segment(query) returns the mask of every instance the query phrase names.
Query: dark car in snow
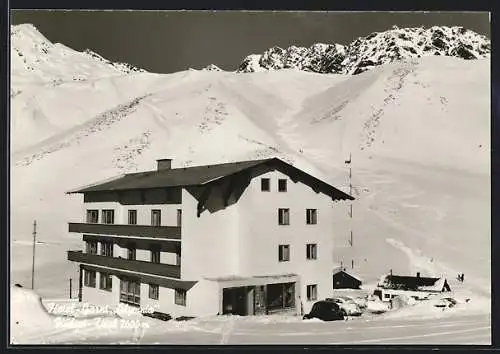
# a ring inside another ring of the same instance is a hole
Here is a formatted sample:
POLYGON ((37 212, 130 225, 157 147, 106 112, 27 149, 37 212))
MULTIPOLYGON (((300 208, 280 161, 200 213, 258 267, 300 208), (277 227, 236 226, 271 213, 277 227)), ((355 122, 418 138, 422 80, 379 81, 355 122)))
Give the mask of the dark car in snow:
POLYGON ((324 321, 344 320, 344 314, 337 303, 330 301, 319 301, 314 303, 309 314, 303 315, 303 319, 308 319, 317 318, 324 321))

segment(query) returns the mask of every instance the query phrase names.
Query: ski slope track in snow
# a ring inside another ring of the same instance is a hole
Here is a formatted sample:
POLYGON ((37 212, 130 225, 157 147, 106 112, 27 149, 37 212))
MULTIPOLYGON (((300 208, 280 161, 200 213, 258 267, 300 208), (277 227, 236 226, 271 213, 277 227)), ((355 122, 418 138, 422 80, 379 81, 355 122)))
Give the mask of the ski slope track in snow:
MULTIPOLYGON (((458 293, 466 294, 476 306, 471 307, 477 316, 489 316, 491 250, 490 245, 490 59, 486 57, 468 60, 452 55, 409 57, 382 63, 356 75, 319 73, 293 69, 259 70, 250 74, 220 71, 210 66, 205 70, 192 70, 171 74, 156 74, 135 70, 125 70, 94 55, 79 53, 63 46, 52 44, 29 24, 12 27, 12 59, 11 132, 12 159, 11 174, 11 271, 13 283, 30 284, 32 223, 37 220, 36 289, 42 297, 67 297, 68 278, 77 279, 77 266, 66 260, 66 250, 81 248, 81 239, 67 232, 67 223, 81 217, 81 195, 67 196, 65 192, 125 173, 156 169, 156 159, 173 157, 173 167, 179 167, 277 156, 349 193, 349 181, 345 158, 352 157, 353 212, 352 216, 353 246, 346 235, 335 235, 334 262, 349 266, 370 285, 391 270, 396 274, 445 275, 458 293), (465 273, 465 283, 453 281, 458 273, 465 273), (73 80, 74 75, 85 75, 85 80, 73 80)), ((232 344, 241 329, 239 321, 222 327, 228 334, 210 340, 232 344)), ((457 327, 465 336, 485 338, 467 326, 457 327)), ((400 342, 405 339, 395 339, 387 332, 388 342, 400 342)), ((476 37, 466 31, 464 36, 474 42, 476 37)), ((365 337, 366 343, 378 342, 375 337, 365 337)), ((411 37, 418 42, 418 31, 411 37)))

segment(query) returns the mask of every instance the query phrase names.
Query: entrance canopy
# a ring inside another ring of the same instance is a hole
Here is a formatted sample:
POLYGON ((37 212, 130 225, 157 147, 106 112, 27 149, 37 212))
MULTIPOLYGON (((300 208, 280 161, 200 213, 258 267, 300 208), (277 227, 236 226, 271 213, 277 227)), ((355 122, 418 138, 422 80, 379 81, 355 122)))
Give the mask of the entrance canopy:
POLYGON ((231 276, 211 278, 205 278, 206 280, 218 282, 221 288, 227 288, 247 286, 258 286, 270 284, 287 283, 294 282, 298 281, 298 274, 282 274, 280 275, 252 276, 251 277, 231 276))

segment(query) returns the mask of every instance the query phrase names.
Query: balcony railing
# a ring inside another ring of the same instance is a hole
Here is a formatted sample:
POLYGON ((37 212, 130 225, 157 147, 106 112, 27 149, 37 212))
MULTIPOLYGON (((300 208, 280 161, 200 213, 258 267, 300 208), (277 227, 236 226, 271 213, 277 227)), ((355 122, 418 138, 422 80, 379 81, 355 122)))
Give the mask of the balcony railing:
POLYGON ((159 226, 137 225, 109 224, 79 223, 69 223, 69 232, 97 234, 102 235, 113 235, 126 236, 145 237, 171 239, 181 239, 181 226, 159 226))
POLYGON ((111 257, 84 253, 81 251, 68 251, 68 260, 80 263, 84 263, 99 266, 109 267, 129 271, 149 274, 180 279, 180 266, 134 260, 131 260, 124 258, 111 257))

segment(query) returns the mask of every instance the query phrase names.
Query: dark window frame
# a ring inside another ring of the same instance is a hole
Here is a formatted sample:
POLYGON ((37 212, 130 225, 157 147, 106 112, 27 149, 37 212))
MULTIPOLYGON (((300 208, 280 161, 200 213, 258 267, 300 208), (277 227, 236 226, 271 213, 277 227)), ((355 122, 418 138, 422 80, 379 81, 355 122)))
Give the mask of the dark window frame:
POLYGON ((100 276, 99 287, 102 291, 103 290, 111 292, 112 290, 112 275, 109 273, 104 272, 100 272, 99 278, 100 276))
POLYGON ((306 259, 309 260, 317 260, 317 243, 310 243, 306 245, 306 259))
POLYGON ((306 209, 306 224, 309 225, 316 225, 317 223, 317 209, 316 209, 308 208, 310 209, 306 209))
POLYGON ((87 209, 86 222, 87 223, 99 223, 99 210, 97 209, 87 209))
POLYGON ((176 213, 177 221, 177 225, 178 227, 182 226, 182 209, 177 209, 177 215, 176 213))
POLYGON ((151 226, 155 226, 157 227, 161 226, 161 209, 152 209, 151 212, 151 226), (155 215, 159 215, 157 217, 157 220, 155 219, 155 215), (156 220, 157 222, 157 223, 155 222, 156 220))
POLYGON ((270 192, 271 190, 271 182, 270 178, 261 178, 261 191, 266 192, 270 192))
POLYGON ((120 294, 119 301, 125 303, 130 304, 136 306, 140 306, 140 289, 141 285, 140 280, 131 278, 122 277, 120 280, 120 294))
POLYGON ((279 208, 278 211, 278 225, 290 225, 290 209, 288 208, 279 208))
POLYGON ((101 215, 102 213, 102 224, 114 224, 114 209, 103 209, 101 215))
POLYGON ((137 225, 137 210, 135 209, 129 209, 128 212, 128 224, 131 225, 137 225))
POLYGON ((150 262, 155 263, 160 263, 161 257, 161 248, 157 245, 152 245, 150 249, 150 262))
POLYGON ((278 179, 278 192, 287 192, 287 179, 278 179))
POLYGON ((280 244, 278 247, 278 261, 281 262, 289 262, 291 257, 290 256, 290 248, 291 250, 290 244, 280 244))
POLYGON ((100 255, 109 257, 113 257, 113 250, 114 246, 113 242, 106 241, 102 241, 101 244, 101 250, 100 255))
POLYGON ((318 288, 317 284, 310 284, 309 286, 308 284, 306 289, 307 295, 307 300, 309 301, 313 301, 317 300, 318 296, 317 292, 318 288))
POLYGON ((186 306, 187 302, 187 291, 184 289, 174 289, 174 302, 176 305, 185 306, 186 306))
POLYGON ((148 296, 150 298, 148 299, 159 300, 159 285, 155 284, 149 284, 149 292, 148 296))
POLYGON ((94 271, 85 269, 84 272, 84 286, 94 288, 96 287, 96 272, 94 271))
POLYGON ((99 254, 98 253, 98 241, 94 240, 87 240, 86 243, 86 254, 95 255, 99 254))
POLYGON ((130 243, 128 244, 127 245, 127 259, 130 260, 136 260, 136 244, 134 243, 130 243))

